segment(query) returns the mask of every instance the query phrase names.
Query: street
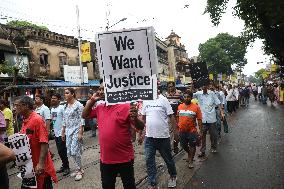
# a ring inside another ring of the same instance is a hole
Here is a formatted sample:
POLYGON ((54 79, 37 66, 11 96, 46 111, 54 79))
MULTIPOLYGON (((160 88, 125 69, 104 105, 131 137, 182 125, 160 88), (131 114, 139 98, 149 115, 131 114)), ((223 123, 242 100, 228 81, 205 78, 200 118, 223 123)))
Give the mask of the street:
POLYGON ((229 118, 229 122, 231 127, 231 132, 224 138, 219 146, 219 153, 212 155, 209 158, 194 175, 189 183, 184 187, 187 189, 198 189, 202 188, 215 189, 235 189, 271 189, 269 188, 279 189, 284 188, 284 126, 283 128, 284 116, 283 106, 272 107, 269 102, 268 105, 262 105, 261 103, 253 101, 251 97, 251 103, 248 108, 240 108, 238 112, 229 118))
MULTIPOLYGON (((190 170, 187 166, 185 151, 181 151, 175 158, 178 174, 177 188, 194 189, 206 188, 215 189, 231 189, 235 188, 244 189, 251 188, 262 189, 272 188, 279 189, 284 188, 284 150, 283 146, 284 142, 284 132, 283 123, 284 119, 283 115, 284 111, 284 107, 279 105, 272 108, 270 104, 264 105, 251 99, 251 103, 248 108, 240 107, 238 111, 228 118, 229 126, 229 133, 223 136, 219 146, 217 154, 211 154, 207 151, 208 157, 206 161, 202 161, 195 156, 195 168, 190 170)), ((58 173, 59 183, 53 188, 60 189, 67 188, 73 189, 82 188, 86 189, 97 188, 101 188, 99 163, 99 146, 96 138, 90 138, 90 132, 86 132, 85 136, 84 151, 82 160, 85 173, 84 177, 81 181, 77 182, 72 177, 64 177, 58 173)), ((138 188, 147 189, 147 177, 145 164, 143 147, 135 143, 135 177, 138 188)), ((167 180, 169 177, 163 161, 157 152, 158 179, 160 188, 167 188, 167 180)), ((10 181, 10 188, 15 189, 20 187, 20 179, 16 177, 17 169, 9 169, 10 181)), ((54 162, 56 169, 60 169, 61 163, 57 153, 54 141, 50 141, 50 150, 55 153, 54 162)), ((123 188, 119 177, 116 188, 123 188)), ((73 162, 70 158, 71 166, 74 170, 73 162)), ((210 150, 210 142, 207 149, 210 150)), ((207 140, 209 141, 209 135, 207 140)))

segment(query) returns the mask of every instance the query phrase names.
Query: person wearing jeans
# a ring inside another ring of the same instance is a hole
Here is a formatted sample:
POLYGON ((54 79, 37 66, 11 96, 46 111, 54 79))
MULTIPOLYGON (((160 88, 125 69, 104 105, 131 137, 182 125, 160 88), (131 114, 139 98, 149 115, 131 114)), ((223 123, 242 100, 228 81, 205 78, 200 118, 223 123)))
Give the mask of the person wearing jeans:
POLYGON ((160 94, 156 100, 149 100, 143 102, 142 111, 143 119, 146 124, 145 150, 146 165, 147 169, 148 177, 149 188, 157 188, 157 183, 156 176, 157 172, 155 159, 156 151, 159 151, 167 166, 170 177, 168 183, 168 187, 171 188, 176 187, 177 174, 176 169, 175 163, 171 151, 170 137, 168 121, 169 117, 173 127, 175 139, 177 142, 178 138, 178 133, 174 113, 169 102, 167 98, 161 95, 160 94))

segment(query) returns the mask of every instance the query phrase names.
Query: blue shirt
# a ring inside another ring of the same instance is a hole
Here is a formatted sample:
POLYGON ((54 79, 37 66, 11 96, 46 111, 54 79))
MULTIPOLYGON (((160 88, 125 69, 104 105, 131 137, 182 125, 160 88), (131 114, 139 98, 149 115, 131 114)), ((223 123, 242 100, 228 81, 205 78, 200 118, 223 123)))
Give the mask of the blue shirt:
POLYGON ((54 131, 55 135, 55 137, 57 137, 61 136, 62 126, 63 117, 64 111, 64 107, 63 105, 59 105, 59 106, 55 108, 51 108, 51 118, 54 131))
POLYGON ((206 94, 203 93, 203 91, 199 91, 193 94, 193 98, 194 98, 198 99, 199 105, 201 109, 202 115, 202 122, 205 123, 213 123, 217 121, 216 116, 216 111, 215 107, 218 105, 220 105, 220 101, 215 93, 209 90, 208 90, 206 94))

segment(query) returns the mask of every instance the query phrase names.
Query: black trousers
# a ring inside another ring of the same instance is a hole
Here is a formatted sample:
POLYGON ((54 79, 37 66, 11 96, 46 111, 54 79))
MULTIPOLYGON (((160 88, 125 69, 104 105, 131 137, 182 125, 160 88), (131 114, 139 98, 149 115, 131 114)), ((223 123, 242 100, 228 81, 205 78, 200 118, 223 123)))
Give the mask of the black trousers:
POLYGON ((101 162, 100 163, 101 178, 102 184, 102 188, 105 189, 115 189, 116 178, 118 173, 119 173, 124 187, 124 189, 136 189, 135 183, 134 172, 134 165, 133 167, 134 162, 133 159, 132 161, 124 163, 112 164, 105 164, 101 162))
POLYGON ((5 166, 1 166, 0 169, 0 189, 9 189, 9 179, 6 167, 6 164, 5 166))
POLYGON ((67 154, 66 142, 64 141, 62 141, 61 135, 60 137, 55 137, 56 146, 57 146, 58 153, 62 162, 62 167, 65 168, 69 168, 69 163, 68 159, 67 154))
POLYGON ((233 113, 231 112, 235 111, 235 101, 227 101, 227 109, 229 113, 233 113))
MULTIPOLYGON (((50 176, 46 177, 45 178, 43 188, 44 189, 53 189, 52 181, 50 176)), ((28 187, 26 187, 22 185, 21 188, 22 189, 31 189, 28 187)))

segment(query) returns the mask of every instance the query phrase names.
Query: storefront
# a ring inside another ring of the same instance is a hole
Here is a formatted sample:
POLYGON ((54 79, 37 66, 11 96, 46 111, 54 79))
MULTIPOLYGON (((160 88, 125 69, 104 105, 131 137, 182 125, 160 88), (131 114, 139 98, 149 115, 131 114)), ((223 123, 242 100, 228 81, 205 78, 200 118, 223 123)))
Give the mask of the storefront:
POLYGON ((45 103, 48 107, 50 102, 50 101, 52 94, 57 93, 61 94, 63 98, 64 96, 64 89, 70 87, 76 89, 76 98, 79 100, 83 101, 87 100, 89 91, 91 89, 96 90, 99 86, 100 85, 99 80, 89 80, 89 82, 84 84, 77 84, 75 83, 58 80, 43 80, 45 81, 41 81, 29 82, 25 84, 21 85, 16 85, 5 87, 2 93, 3 97, 9 101, 11 106, 16 98, 23 95, 27 95, 34 99, 36 94, 43 94, 45 97, 45 103))

